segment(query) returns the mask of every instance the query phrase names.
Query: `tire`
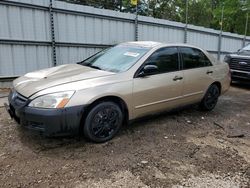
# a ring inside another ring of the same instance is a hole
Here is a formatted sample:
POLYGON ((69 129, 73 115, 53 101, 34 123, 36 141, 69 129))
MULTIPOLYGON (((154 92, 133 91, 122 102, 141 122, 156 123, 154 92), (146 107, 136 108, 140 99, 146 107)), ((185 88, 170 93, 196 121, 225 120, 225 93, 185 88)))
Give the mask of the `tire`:
POLYGON ((93 107, 89 112, 86 118, 84 126, 84 136, 90 140, 91 141, 99 143, 108 141, 114 137, 120 129, 122 125, 123 119, 123 114, 120 108, 116 103, 112 102, 106 102, 106 101, 98 104, 93 107))
POLYGON ((220 91, 217 85, 213 84, 208 88, 208 89, 206 93, 199 106, 200 106, 200 109, 204 111, 210 111, 214 109, 217 103, 218 99, 220 95, 220 91))

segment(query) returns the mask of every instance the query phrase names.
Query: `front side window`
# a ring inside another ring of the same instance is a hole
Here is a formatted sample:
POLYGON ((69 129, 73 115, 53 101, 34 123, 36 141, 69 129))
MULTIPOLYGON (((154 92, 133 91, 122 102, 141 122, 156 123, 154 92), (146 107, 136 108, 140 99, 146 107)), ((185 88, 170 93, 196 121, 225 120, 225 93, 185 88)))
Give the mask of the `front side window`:
POLYGON ((188 69, 197 68, 201 67, 210 66, 212 65, 210 61, 204 53, 198 49, 194 48, 186 47, 181 47, 180 50, 181 55, 182 53, 183 69, 188 69))
POLYGON ((178 51, 176 47, 167 47, 159 49, 156 51, 146 60, 145 65, 153 65, 157 66, 158 70, 158 73, 162 73, 169 72, 178 71, 179 69, 179 64, 178 51))
POLYGON ((122 72, 126 71, 131 67, 144 55, 151 49, 149 48, 134 46, 122 45, 118 45, 111 48, 102 51, 85 60, 81 63, 79 64, 86 66, 87 66, 98 69, 113 72, 122 72))

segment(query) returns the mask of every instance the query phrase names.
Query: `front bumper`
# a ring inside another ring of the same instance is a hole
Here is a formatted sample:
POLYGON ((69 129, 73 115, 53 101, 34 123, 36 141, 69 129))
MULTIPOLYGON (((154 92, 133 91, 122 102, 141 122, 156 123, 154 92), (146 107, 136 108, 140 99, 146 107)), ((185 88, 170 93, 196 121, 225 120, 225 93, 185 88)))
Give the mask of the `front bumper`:
POLYGON ((237 70, 231 69, 231 74, 232 80, 246 80, 250 81, 250 72, 237 70))
MULTIPOLYGON (((80 106, 68 107, 60 109, 46 109, 29 107, 26 105, 30 102, 27 98, 27 101, 24 100, 20 102, 17 95, 13 97, 12 91, 9 96, 9 105, 5 104, 5 106, 11 117, 16 120, 16 122, 24 127, 41 133, 46 136, 74 135, 78 134, 80 129, 81 119, 84 112, 84 106, 80 106)), ((16 94, 19 95, 21 94, 16 94)))

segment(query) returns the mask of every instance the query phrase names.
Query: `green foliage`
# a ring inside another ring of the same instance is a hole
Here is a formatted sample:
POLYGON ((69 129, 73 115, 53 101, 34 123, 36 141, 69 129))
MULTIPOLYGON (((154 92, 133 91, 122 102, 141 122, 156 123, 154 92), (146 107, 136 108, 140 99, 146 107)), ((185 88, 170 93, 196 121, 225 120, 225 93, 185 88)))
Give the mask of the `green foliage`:
POLYGON ((221 1, 219 6, 216 7, 214 11, 214 18, 211 23, 212 27, 216 28, 217 30, 220 26, 221 19, 221 15, 223 7, 224 5, 224 14, 222 23, 223 25, 223 30, 235 33, 239 33, 243 34, 244 32, 245 24, 246 16, 245 18, 246 12, 243 11, 243 4, 241 1, 233 0, 223 0, 225 1, 221 1))
MULTIPOLYGON (((158 18, 181 22, 185 23, 186 17, 186 2, 188 2, 188 23, 190 24, 212 28, 216 29, 220 29, 222 10, 224 6, 224 14, 222 24, 223 31, 226 31, 235 33, 244 34, 247 14, 250 10, 250 0, 140 0, 138 6, 138 15, 146 15, 158 18)), ((130 0, 61 0, 64 1, 76 3, 102 8, 123 11, 121 12, 126 12, 135 13, 136 7, 130 4, 130 0)), ((248 35, 250 35, 250 28, 247 32, 248 35)))

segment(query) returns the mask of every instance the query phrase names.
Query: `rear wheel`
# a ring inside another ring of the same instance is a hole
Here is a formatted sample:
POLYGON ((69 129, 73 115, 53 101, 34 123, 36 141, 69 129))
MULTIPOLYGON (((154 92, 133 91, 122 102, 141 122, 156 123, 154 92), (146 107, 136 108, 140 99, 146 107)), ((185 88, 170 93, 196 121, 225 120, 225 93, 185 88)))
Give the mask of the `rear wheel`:
POLYGON ((112 102, 101 102, 92 108, 88 114, 85 121, 84 129, 84 133, 85 137, 86 137, 92 141, 97 142, 104 142, 109 140, 113 138, 117 133, 121 127, 122 125, 123 120, 123 116, 122 112, 120 108, 116 103, 112 102))
POLYGON ((208 88, 208 89, 205 95, 200 104, 200 106, 201 110, 208 111, 209 111, 213 110, 217 103, 219 95, 220 95, 220 91, 217 85, 213 84, 208 88))

